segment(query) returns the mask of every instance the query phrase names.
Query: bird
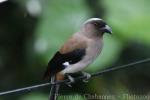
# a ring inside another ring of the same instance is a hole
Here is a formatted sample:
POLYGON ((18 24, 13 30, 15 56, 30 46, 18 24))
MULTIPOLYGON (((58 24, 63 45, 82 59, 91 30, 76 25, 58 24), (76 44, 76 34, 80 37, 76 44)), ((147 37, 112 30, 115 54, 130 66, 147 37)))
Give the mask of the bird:
MULTIPOLYGON (((73 82, 74 82, 74 78, 70 75, 73 73, 76 73, 81 72, 86 78, 85 80, 90 78, 91 76, 90 74, 83 71, 87 66, 94 62, 94 61, 100 54, 102 50, 103 46, 103 37, 104 33, 107 33, 112 34, 112 30, 111 28, 103 19, 99 18, 91 18, 87 20, 81 25, 81 27, 78 32, 75 32, 64 44, 61 48, 57 51, 49 62, 45 73, 44 76, 44 78, 50 78, 52 83, 53 82, 63 80, 64 80, 66 76, 70 81, 70 83, 68 85, 73 82)), ((59 87, 61 85, 57 84, 54 84, 56 85, 52 85, 51 88, 49 100, 56 100, 57 97, 54 95, 58 93, 59 87)))

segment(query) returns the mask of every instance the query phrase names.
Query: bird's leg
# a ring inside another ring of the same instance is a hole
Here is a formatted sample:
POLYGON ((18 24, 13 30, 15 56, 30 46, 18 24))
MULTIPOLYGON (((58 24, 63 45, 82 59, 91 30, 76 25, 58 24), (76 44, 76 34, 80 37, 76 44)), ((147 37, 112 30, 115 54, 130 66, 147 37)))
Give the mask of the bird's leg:
POLYGON ((72 86, 71 84, 75 82, 75 80, 71 75, 67 74, 66 75, 69 80, 70 81, 66 83, 69 87, 73 87, 72 86))
POLYGON ((81 74, 87 78, 83 79, 83 82, 87 83, 90 78, 91 78, 91 74, 85 72, 81 72, 83 73, 81 74))

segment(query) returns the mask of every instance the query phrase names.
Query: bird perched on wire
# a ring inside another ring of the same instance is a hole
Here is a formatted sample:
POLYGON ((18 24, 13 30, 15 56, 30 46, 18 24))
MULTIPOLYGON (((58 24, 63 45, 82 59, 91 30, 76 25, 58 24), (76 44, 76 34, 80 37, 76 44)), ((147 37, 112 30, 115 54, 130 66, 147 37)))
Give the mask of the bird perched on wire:
MULTIPOLYGON (((57 81, 59 80, 63 80, 66 75, 70 81, 69 83, 70 83, 74 82, 74 78, 69 74, 73 73, 82 72, 85 77, 86 75, 86 79, 88 79, 90 78, 90 74, 81 71, 94 61, 97 56, 101 53, 103 45, 103 37, 104 33, 110 33, 111 35, 112 31, 111 28, 107 25, 105 21, 99 18, 91 18, 86 21, 83 24, 78 32, 74 33, 70 39, 64 43, 64 45, 60 48, 49 62, 48 65, 47 69, 45 73, 44 77, 48 77, 51 78, 51 82, 57 81)), ((50 96, 49 100, 55 100, 56 98, 55 94, 59 93, 58 92, 59 85, 58 84, 56 85, 52 85, 51 87, 50 96)))

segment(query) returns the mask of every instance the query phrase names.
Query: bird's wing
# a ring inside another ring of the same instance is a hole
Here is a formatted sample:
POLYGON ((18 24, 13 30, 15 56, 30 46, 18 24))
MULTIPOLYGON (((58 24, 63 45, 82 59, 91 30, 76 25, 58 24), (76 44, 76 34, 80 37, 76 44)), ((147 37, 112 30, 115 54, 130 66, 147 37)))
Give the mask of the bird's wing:
POLYGON ((85 40, 80 38, 81 37, 73 37, 65 43, 60 50, 61 51, 56 52, 56 53, 50 61, 49 61, 47 69, 45 73, 44 77, 50 77, 58 72, 62 70, 66 67, 64 64, 65 63, 74 64, 78 62, 83 58, 86 53, 86 44, 85 40))

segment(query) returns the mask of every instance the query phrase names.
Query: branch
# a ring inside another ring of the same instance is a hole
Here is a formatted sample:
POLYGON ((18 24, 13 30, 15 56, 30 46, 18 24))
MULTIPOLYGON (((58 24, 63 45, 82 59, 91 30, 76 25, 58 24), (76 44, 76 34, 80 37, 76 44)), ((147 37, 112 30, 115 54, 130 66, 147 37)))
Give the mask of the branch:
MULTIPOLYGON (((102 71, 95 73, 91 74, 91 77, 94 77, 99 76, 106 73, 116 71, 122 69, 128 68, 132 66, 144 63, 150 62, 150 58, 146 58, 148 59, 145 59, 137 61, 127 64, 115 67, 108 68, 102 71)), ((16 89, 4 92, 0 92, 0 96, 10 94, 21 92, 33 91, 31 90, 35 89, 48 86, 51 85, 52 85, 52 83, 46 82, 48 83, 45 83, 37 85, 27 87, 23 88, 16 89)), ((70 81, 67 79, 66 80, 58 81, 54 83, 53 84, 64 84, 70 81)), ((86 78, 86 76, 82 76, 75 78, 75 82, 76 81, 86 78)))

